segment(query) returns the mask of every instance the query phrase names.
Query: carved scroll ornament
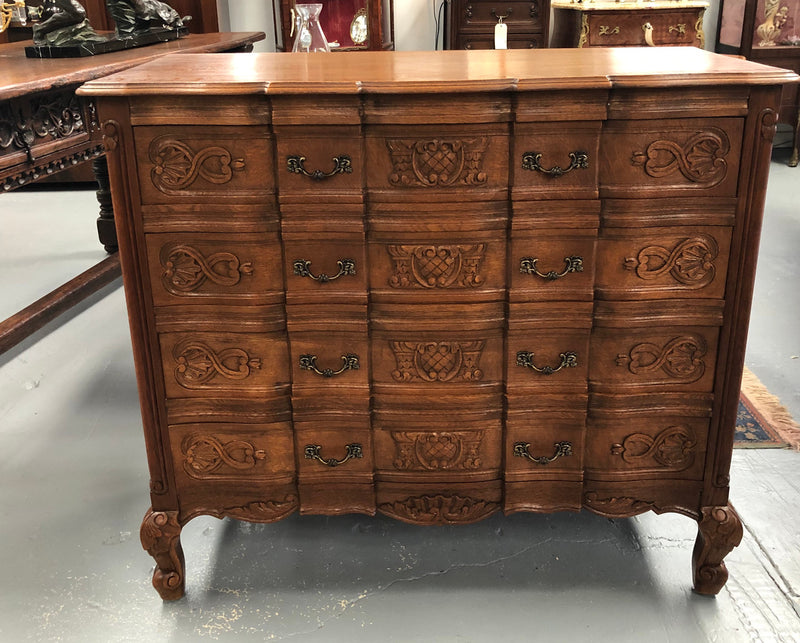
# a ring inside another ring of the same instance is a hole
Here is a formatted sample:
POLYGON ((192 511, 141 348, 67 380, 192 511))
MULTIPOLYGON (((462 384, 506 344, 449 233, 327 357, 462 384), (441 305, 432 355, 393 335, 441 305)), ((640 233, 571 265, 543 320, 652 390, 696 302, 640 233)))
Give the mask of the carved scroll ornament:
POLYGON ((482 466, 479 450, 484 431, 420 432, 398 432, 390 432, 396 446, 396 454, 392 464, 399 470, 436 471, 459 470, 475 470, 482 466))
POLYGON ((181 449, 184 456, 183 466, 187 474, 194 478, 200 479, 217 477, 233 471, 238 472, 248 471, 256 467, 257 463, 266 459, 266 452, 256 447, 253 443, 243 440, 232 440, 224 442, 212 436, 204 435, 191 435, 184 439, 181 449))
POLYGON ((673 426, 665 429, 654 437, 643 433, 634 433, 626 437, 621 444, 617 442, 611 446, 611 454, 620 456, 626 463, 642 466, 655 465, 675 471, 683 471, 694 464, 695 452, 698 443, 688 428, 681 426, 673 426))
POLYGON ((445 187, 456 185, 467 186, 486 184, 488 176, 483 167, 483 158, 488 146, 488 139, 484 137, 472 139, 435 139, 423 140, 401 139, 388 139, 386 143, 390 153, 392 165, 392 171, 389 177, 389 183, 394 186, 445 187))
POLYGON ((628 258, 623 262, 626 269, 635 271, 636 275, 643 280, 653 280, 668 274, 679 283, 692 288, 702 288, 714 280, 716 268, 714 263, 719 253, 719 248, 713 237, 704 234, 683 240, 670 250, 664 247, 655 245, 643 248, 635 258, 628 258))
POLYGON ((419 524, 453 524, 474 522, 490 515, 499 509, 499 503, 463 496, 438 494, 417 496, 379 505, 379 510, 388 515, 404 521, 419 524))
POLYGON ((173 351, 173 355, 177 363, 174 371, 176 380, 181 386, 189 389, 202 388, 209 382, 218 377, 233 381, 240 381, 250 376, 253 370, 261 368, 261 359, 251 356, 244 350, 237 348, 228 348, 217 352, 209 346, 201 341, 187 340, 176 345, 173 351))
POLYGON ((644 151, 633 152, 632 165, 643 167, 646 174, 654 178, 668 177, 677 172, 689 181, 701 187, 710 188, 720 183, 727 175, 728 164, 726 157, 730 150, 730 143, 725 131, 715 128, 711 128, 706 131, 696 132, 683 143, 672 140, 662 139, 651 142, 644 151))
POLYGON ((397 367, 392 373, 394 380, 406 382, 416 380, 428 382, 473 381, 482 380, 483 374, 479 367, 480 358, 486 342, 478 340, 465 342, 391 342, 391 347, 395 355, 397 367))
POLYGON ((220 146, 206 146, 195 152, 188 144, 173 138, 165 136, 153 140, 149 149, 149 158, 153 165, 151 172, 151 180, 157 189, 167 194, 173 194, 187 189, 199 178, 216 185, 222 185, 232 180, 235 171, 242 171, 246 166, 243 158, 233 158, 230 151, 220 146))
POLYGON ((627 355, 623 354, 618 355, 616 362, 618 366, 627 365, 629 372, 635 375, 644 374, 651 374, 660 370, 668 376, 686 383, 693 382, 701 378, 705 369, 705 364, 702 358, 707 353, 707 346, 705 341, 702 337, 695 335, 678 336, 663 346, 651 343, 644 343, 634 346, 627 355))
POLYGON ((390 287, 402 289, 425 288, 423 289, 480 287, 486 281, 480 274, 480 265, 484 258, 487 246, 484 242, 479 244, 449 245, 387 245, 387 251, 394 262, 394 271, 389 281, 390 287))
POLYGON ((242 262, 235 254, 228 252, 221 252, 205 255, 195 247, 185 244, 171 244, 162 249, 161 258, 163 284, 168 291, 177 295, 186 295, 198 290, 207 280, 219 286, 229 287, 237 285, 243 276, 253 274, 252 262, 242 262))

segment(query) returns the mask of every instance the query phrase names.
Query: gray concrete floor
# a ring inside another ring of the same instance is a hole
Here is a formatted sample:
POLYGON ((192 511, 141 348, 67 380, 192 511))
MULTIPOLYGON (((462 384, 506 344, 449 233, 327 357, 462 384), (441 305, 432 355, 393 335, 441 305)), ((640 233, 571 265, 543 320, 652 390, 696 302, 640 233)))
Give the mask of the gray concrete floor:
MULTIPOLYGON (((413 641, 472 642, 529 641, 800 642, 800 453, 784 450, 740 450, 733 455, 732 498, 745 524, 744 542, 727 557, 731 578, 717 599, 692 594, 690 560, 696 523, 675 514, 612 521, 589 514, 495 516, 476 525, 448 528, 413 527, 382 517, 294 517, 270 526, 202 517, 188 523, 182 538, 187 558, 187 596, 176 603, 163 603, 149 584, 153 561, 138 545, 138 527, 148 503, 148 480, 123 295, 114 284, 0 358, 0 641, 264 641, 413 641)), ((800 271, 800 170, 773 163, 747 364, 800 418, 800 330, 800 291, 795 280, 800 271)), ((92 232, 96 203, 91 192, 9 193, 1 197, 0 318, 5 317, 104 256, 92 232)))

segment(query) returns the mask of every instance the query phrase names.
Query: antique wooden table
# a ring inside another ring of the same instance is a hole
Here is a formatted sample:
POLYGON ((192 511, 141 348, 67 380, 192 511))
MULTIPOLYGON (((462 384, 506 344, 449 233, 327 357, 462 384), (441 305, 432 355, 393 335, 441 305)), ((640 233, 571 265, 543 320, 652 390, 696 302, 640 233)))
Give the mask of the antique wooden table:
MULTIPOLYGON (((25 58, 24 47, 33 44, 29 41, 0 44, 0 68, 2 72, 0 91, 0 191, 10 191, 79 164, 95 161, 94 167, 99 186, 100 216, 97 223, 100 241, 110 253, 117 245, 99 122, 93 101, 75 96, 75 90, 83 83, 173 53, 229 52, 250 50, 253 43, 266 37, 260 32, 229 33, 191 34, 183 39, 125 51, 91 57, 40 60, 25 58)), ((0 353, 13 346, 52 319, 120 275, 118 257, 113 254, 100 263, 18 313, 0 323, 0 353)), ((15 214, 3 211, 0 228, 8 223, 4 219, 15 214)), ((32 229, 31 234, 43 234, 32 229)))
POLYGON ((183 56, 164 59, 84 85, 80 94, 96 99, 105 137, 151 477, 151 504, 141 528, 142 543, 158 562, 153 583, 165 599, 179 598, 185 585, 180 528, 200 513, 268 523, 293 513, 381 513, 416 524, 460 524, 481 519, 495 512, 589 510, 609 517, 672 511, 697 519, 699 531, 693 557, 695 589, 716 594, 728 576, 722 559, 742 538, 742 525, 728 501, 729 471, 766 180, 782 84, 798 80, 794 73, 687 47, 668 48, 346 53, 338 55, 260 54, 244 68, 231 56, 183 56))

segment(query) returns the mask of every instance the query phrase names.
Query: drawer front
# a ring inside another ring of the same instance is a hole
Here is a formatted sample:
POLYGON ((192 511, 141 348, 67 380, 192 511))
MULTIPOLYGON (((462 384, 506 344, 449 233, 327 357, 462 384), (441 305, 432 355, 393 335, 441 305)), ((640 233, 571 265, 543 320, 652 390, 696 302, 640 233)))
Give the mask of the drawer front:
POLYGON ((507 193, 508 169, 508 127, 502 123, 464 126, 409 126, 405 127, 375 126, 368 130, 366 141, 367 157, 367 186, 372 197, 378 200, 441 200, 471 201, 477 198, 504 198, 507 193))
POLYGON ((460 29, 467 30, 478 28, 486 30, 493 30, 495 25, 502 18, 504 23, 508 25, 509 30, 541 31, 542 25, 540 14, 540 2, 536 2, 513 0, 502 2, 472 0, 461 2, 457 10, 459 14, 455 17, 460 29))
POLYGON ((134 128, 134 134, 142 204, 163 204, 183 202, 236 201, 263 201, 274 192, 274 172, 272 158, 272 139, 267 129, 260 127, 193 126, 157 127, 144 126, 134 128))
POLYGON ((342 298, 347 303, 354 303, 354 297, 360 296, 365 299, 367 287, 367 266, 363 236, 344 237, 332 234, 324 238, 308 238, 304 240, 285 240, 284 245, 287 302, 291 304, 318 301, 333 303, 334 298, 342 298))
POLYGON ((583 469, 585 428, 583 417, 579 420, 541 413, 509 413, 505 441, 505 481, 520 481, 540 479, 552 479, 560 476, 566 479, 579 479, 583 469))
POLYGON ((735 196, 737 191, 743 124, 743 120, 736 118, 686 119, 675 122, 665 129, 663 121, 648 120, 634 121, 609 121, 604 127, 601 142, 600 174, 601 196, 632 198, 639 195, 682 196, 692 192, 697 196, 735 196))
POLYGON ((278 131, 277 139, 278 182, 281 198, 304 198, 312 201, 326 195, 343 194, 361 194, 363 165, 359 128, 331 127, 322 129, 307 128, 297 131, 278 131))
MULTIPOLYGON (((455 49, 474 50, 490 50, 495 48, 493 30, 483 34, 471 34, 463 33, 458 36, 455 49)), ((539 33, 535 33, 517 34, 509 33, 507 40, 507 49, 534 49, 543 47, 545 40, 543 35, 539 33)))
POLYGON ((656 476, 660 477, 702 480, 709 424, 708 418, 672 416, 667 413, 646 416, 617 413, 613 417, 595 418, 590 419, 587 434, 585 464, 587 475, 597 480, 619 480, 656 476))
POLYGON ((232 394, 246 396, 258 396, 281 387, 289 381, 288 352, 285 332, 267 333, 229 333, 211 332, 177 333, 167 332, 159 335, 166 393, 169 398, 190 397, 202 397, 215 394, 232 394))
POLYGON ((352 396, 347 390, 357 388, 368 391, 370 370, 368 344, 366 334, 336 330, 291 332, 292 370, 293 390, 295 394, 303 392, 326 391, 345 397, 352 396))
POLYGON ((210 483, 224 481, 275 481, 295 475, 294 447, 291 426, 288 422, 262 425, 208 424, 188 424, 169 426, 170 439, 175 470, 180 476, 195 481, 210 483))
POLYGON ((513 194, 515 199, 590 199, 598 197, 598 185, 599 151, 601 123, 597 122, 560 122, 531 124, 519 123, 515 125, 513 181, 513 194))
POLYGON ((678 390, 711 391, 717 356, 718 328, 703 327, 645 328, 597 328, 593 331, 591 341, 592 363, 590 367, 590 381, 596 385, 674 387, 678 390))
POLYGON ((508 368, 506 383, 510 403, 513 396, 529 394, 536 391, 545 392, 558 390, 582 392, 586 390, 589 367, 589 329, 562 329, 554 328, 538 330, 508 330, 508 353, 506 357, 508 368))
POLYGON ((689 45, 700 46, 697 29, 698 21, 702 19, 703 9, 691 9, 689 10, 657 11, 628 11, 593 13, 585 14, 588 25, 588 34, 585 46, 666 46, 689 45))
POLYGON ((731 228, 710 226, 696 227, 685 226, 678 228, 604 229, 598 242, 597 291, 599 296, 608 299, 627 299, 677 296, 695 298, 722 298, 724 294, 731 236, 731 228))
POLYGON ((279 239, 276 231, 259 235, 242 235, 197 233, 189 234, 152 234, 146 236, 148 263, 154 302, 157 306, 193 303, 226 303, 239 304, 246 301, 257 303, 265 301, 268 293, 280 298, 283 288, 283 269, 279 239))
POLYGON ((371 435, 368 424, 356 418, 352 420, 332 420, 321 417, 317 422, 296 422, 295 427, 295 446, 298 463, 298 479, 300 483, 309 482, 343 481, 347 480, 371 483, 374 466, 372 455, 373 450, 371 435))

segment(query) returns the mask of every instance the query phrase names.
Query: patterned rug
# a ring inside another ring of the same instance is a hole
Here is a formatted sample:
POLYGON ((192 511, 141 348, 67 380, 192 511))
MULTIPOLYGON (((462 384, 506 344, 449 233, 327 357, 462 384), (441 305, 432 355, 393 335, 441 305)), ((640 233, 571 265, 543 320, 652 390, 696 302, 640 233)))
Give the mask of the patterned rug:
POLYGON ((734 447, 739 448, 800 448, 800 427, 776 397, 769 392, 753 373, 745 369, 742 383, 737 420, 734 447))

